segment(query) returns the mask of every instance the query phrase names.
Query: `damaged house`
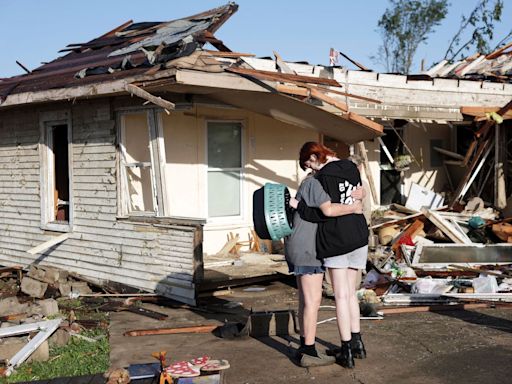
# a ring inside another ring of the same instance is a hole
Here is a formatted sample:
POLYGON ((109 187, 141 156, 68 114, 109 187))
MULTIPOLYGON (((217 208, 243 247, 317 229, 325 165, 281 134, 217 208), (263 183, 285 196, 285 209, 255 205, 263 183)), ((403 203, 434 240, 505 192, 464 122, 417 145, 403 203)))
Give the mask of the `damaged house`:
POLYGON ((382 125, 346 110, 345 105, 327 96, 330 87, 341 85, 326 76, 276 73, 303 95, 290 96, 275 89, 282 78, 253 78, 237 72, 252 68, 241 59, 245 55, 232 52, 214 36, 215 31, 237 10, 237 4, 231 4, 183 19, 161 23, 127 23, 87 43, 68 46, 65 55, 29 73, 0 81, 0 206, 1 218, 0 265, 53 265, 98 281, 108 280, 159 293, 189 303, 195 303, 196 288, 203 278, 203 253, 215 253, 225 242, 227 232, 252 227, 252 192, 267 182, 284 183, 295 189, 302 175, 297 163, 298 150, 304 141, 318 140, 321 133, 348 144, 371 139, 381 134, 382 125), (205 50, 205 43, 210 43, 216 50, 205 50))
MULTIPOLYGON (((471 166, 476 169, 491 147, 501 171, 496 171, 496 200, 510 195, 510 130, 506 119, 500 130, 486 130, 481 138, 473 139, 475 124, 486 124, 487 112, 500 111, 512 98, 512 85, 502 79, 511 71, 500 67, 498 76, 491 77, 489 67, 479 77, 472 62, 459 63, 464 69, 444 63, 419 76, 408 76, 286 62, 275 52, 275 60, 232 51, 214 34, 239 7, 231 2, 225 6, 182 19, 166 22, 126 23, 88 43, 69 45, 63 56, 24 75, 0 80, 0 232, 0 265, 51 265, 72 271, 93 280, 117 282, 161 294, 192 304, 204 279, 204 257, 222 250, 228 234, 235 233, 245 240, 252 231, 252 193, 267 182, 284 184, 294 191, 304 175, 297 162, 299 148, 306 141, 321 141, 345 157, 353 149, 367 158, 365 174, 370 182, 373 204, 404 203, 413 185, 423 190, 444 191, 453 189, 453 202, 463 200, 471 166)), ((497 168, 484 161, 483 179, 497 168)), ((490 184, 482 179, 476 188, 490 184)))

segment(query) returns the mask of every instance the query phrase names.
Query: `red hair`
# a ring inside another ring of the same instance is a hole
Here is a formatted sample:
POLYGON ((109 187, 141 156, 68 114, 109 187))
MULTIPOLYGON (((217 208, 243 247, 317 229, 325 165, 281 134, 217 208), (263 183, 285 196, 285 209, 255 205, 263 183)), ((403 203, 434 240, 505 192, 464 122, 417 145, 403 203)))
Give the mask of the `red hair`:
POLYGON ((310 159, 311 155, 315 155, 320 163, 324 164, 327 160, 327 156, 335 157, 336 153, 330 149, 323 145, 317 142, 306 142, 300 150, 299 159, 299 164, 302 170, 306 170, 305 162, 310 159))

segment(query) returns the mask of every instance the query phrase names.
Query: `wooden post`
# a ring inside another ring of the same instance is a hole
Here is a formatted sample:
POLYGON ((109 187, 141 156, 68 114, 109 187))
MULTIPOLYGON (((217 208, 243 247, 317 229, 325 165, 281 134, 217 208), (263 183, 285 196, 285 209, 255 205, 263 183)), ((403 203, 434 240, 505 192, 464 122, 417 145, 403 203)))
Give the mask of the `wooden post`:
POLYGON ((377 193, 375 186, 374 180, 371 172, 365 146, 363 141, 362 141, 357 144, 358 148, 358 150, 363 158, 364 162, 364 167, 370 188, 373 200, 375 204, 379 204, 377 193))
POLYGON ((504 209, 507 205, 507 201, 505 179, 503 158, 504 154, 501 147, 502 142, 500 136, 504 136, 502 134, 503 130, 500 129, 500 124, 496 124, 495 129, 495 156, 494 173, 495 177, 494 188, 494 206, 499 209, 504 209))

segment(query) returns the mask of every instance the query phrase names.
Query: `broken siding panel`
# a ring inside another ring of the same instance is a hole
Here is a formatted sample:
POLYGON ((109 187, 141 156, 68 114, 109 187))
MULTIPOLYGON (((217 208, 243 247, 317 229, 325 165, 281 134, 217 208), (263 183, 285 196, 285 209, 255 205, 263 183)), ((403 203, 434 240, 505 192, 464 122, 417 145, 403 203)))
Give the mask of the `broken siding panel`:
MULTIPOLYGON (((39 265, 50 265, 75 272, 94 279, 118 281, 132 286, 150 290, 169 290, 168 285, 172 284, 179 295, 178 296, 186 301, 193 301, 194 295, 192 282, 179 279, 175 273, 161 274, 151 274, 139 270, 133 271, 123 268, 108 266, 102 264, 98 265, 88 262, 84 262, 76 260, 67 260, 59 257, 51 256, 47 256, 39 265), (160 288, 160 284, 164 284, 165 287, 160 288)), ((28 253, 11 250, 8 250, 8 257, 16 264, 25 265, 31 263, 32 259, 27 257, 28 253)), ((0 249, 0 256, 7 250, 0 249)))
MULTIPOLYGON (((52 255, 63 259, 83 261, 88 261, 95 264, 107 264, 113 266, 120 266, 135 270, 140 270, 140 264, 144 264, 146 272, 150 271, 158 274, 158 271, 173 272, 180 273, 183 280, 190 281, 191 277, 187 273, 190 269, 192 265, 191 261, 183 258, 187 253, 186 251, 179 255, 182 257, 161 257, 151 252, 146 248, 142 248, 132 247, 121 244, 113 247, 108 244, 94 243, 77 239, 70 239, 59 246, 52 255)), ((7 248, 13 250, 23 252, 27 249, 26 244, 28 243, 35 246, 41 243, 44 237, 40 234, 25 234, 17 235, 21 232, 17 232, 11 236, 7 248)))
POLYGON ((39 137, 38 113, 19 114, 13 112, 10 117, 4 112, 0 118, 2 124, 0 162, 0 180, 6 181, 0 187, 0 265, 29 264, 42 257, 41 264, 51 265, 73 271, 95 279, 116 281, 146 290, 157 290, 189 303, 194 303, 195 294, 193 281, 194 227, 170 226, 159 228, 117 220, 116 154, 114 120, 100 120, 111 117, 109 110, 98 115, 97 109, 105 110, 105 104, 99 101, 94 103, 74 104, 72 111, 73 139, 73 168, 74 226, 71 238, 43 254, 29 255, 26 250, 52 238, 40 229, 39 158, 37 152, 39 137), (19 115, 24 115, 19 124, 16 119, 19 115), (27 177, 20 183, 20 175, 27 177), (2 211, 2 205, 9 208, 2 211))

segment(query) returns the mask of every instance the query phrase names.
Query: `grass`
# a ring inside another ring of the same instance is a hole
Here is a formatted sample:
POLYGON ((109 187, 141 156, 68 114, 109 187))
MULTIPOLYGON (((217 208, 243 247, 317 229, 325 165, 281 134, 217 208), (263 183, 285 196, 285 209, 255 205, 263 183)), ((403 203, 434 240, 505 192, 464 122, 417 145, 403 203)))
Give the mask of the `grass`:
POLYGON ((105 330, 91 330, 81 333, 85 336, 93 338, 100 338, 95 342, 90 342, 76 337, 72 337, 66 346, 50 347, 50 359, 45 362, 34 362, 21 365, 12 376, 6 379, 0 379, 0 383, 12 383, 26 381, 44 380, 59 377, 88 375, 106 372, 109 367, 109 349, 108 335, 105 330))

